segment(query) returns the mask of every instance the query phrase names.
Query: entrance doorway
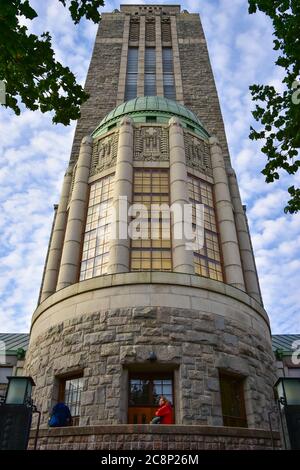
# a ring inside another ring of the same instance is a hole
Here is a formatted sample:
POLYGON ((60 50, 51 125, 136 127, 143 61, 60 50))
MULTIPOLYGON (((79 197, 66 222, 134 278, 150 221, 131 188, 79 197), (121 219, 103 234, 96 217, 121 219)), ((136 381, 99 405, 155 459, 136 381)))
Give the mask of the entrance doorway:
POLYGON ((172 405, 173 409, 173 423, 174 421, 174 387, 173 372, 151 372, 147 373, 135 372, 129 372, 129 379, 128 404, 128 424, 149 424, 154 416, 157 409, 160 396, 164 395, 172 405))

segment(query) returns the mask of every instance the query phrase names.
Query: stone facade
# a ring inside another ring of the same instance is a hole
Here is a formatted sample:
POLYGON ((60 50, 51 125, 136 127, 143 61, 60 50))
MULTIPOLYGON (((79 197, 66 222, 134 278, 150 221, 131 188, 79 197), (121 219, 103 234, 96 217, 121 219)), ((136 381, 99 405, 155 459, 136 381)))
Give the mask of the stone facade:
POLYGON ((220 106, 215 83, 211 66, 205 37, 200 19, 198 14, 182 14, 176 16, 182 80, 184 104, 191 110, 196 113, 208 131, 212 134, 217 136, 220 141, 225 160, 230 166, 230 158, 220 106))
MULTIPOLYGON (((203 426, 166 426, 162 428, 144 425, 134 426, 125 425, 113 426, 93 426, 77 428, 67 428, 47 430, 41 430, 39 435, 38 444, 38 450, 156 450, 166 450, 170 451, 185 450, 193 451, 202 450, 264 450, 281 449, 279 434, 255 430, 227 428, 222 427, 218 428, 203 426)), ((33 447, 34 433, 32 433, 29 449, 33 447)))
POLYGON ((71 155, 71 163, 77 160, 79 152, 80 143, 83 137, 91 133, 96 127, 104 116, 116 106, 119 75, 123 37, 123 28, 125 15, 103 13, 101 22, 98 31, 86 80, 85 91, 91 96, 81 107, 81 115, 76 127, 71 155))
MULTIPOLYGON (((221 143, 224 154, 229 163, 229 154, 217 92, 211 67, 205 38, 199 15, 180 13, 178 8, 167 10, 177 18, 172 26, 176 33, 176 43, 172 46, 178 48, 179 56, 175 55, 175 78, 180 89, 177 93, 179 100, 198 115, 209 132, 217 135, 221 143)), ((81 108, 81 117, 78 121, 75 134, 71 156, 72 163, 78 156, 80 142, 84 136, 90 134, 96 127, 104 116, 116 106, 117 98, 119 75, 122 53, 123 34, 125 18, 133 10, 128 6, 122 6, 121 11, 113 14, 103 12, 97 35, 85 86, 86 92, 90 94, 90 98, 81 108)))
POLYGON ((57 380, 66 373, 83 371, 84 390, 82 395, 80 425, 127 423, 127 373, 138 364, 151 370, 147 359, 151 350, 155 352, 158 360, 155 366, 159 371, 165 367, 174 371, 176 420, 177 424, 223 426, 218 370, 225 370, 241 374, 246 378, 245 392, 248 424, 251 428, 265 428, 272 397, 272 387, 275 377, 268 321, 263 309, 245 294, 238 290, 217 282, 194 276, 162 273, 142 274, 129 273, 84 281, 59 292, 41 304, 33 319, 30 350, 27 356, 27 373, 35 378, 34 400, 42 412, 42 423, 46 424, 50 408, 57 399, 57 380))

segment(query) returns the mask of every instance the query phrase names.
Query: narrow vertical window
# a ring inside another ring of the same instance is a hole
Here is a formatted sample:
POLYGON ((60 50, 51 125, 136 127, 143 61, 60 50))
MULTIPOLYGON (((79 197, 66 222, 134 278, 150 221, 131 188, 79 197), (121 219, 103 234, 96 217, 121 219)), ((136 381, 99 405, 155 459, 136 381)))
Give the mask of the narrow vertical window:
POLYGON ((156 52, 155 48, 151 47, 147 47, 145 50, 145 81, 144 92, 145 96, 156 96, 156 52))
POLYGON ((196 204, 204 204, 204 246, 198 251, 194 252, 194 257, 195 273, 201 276, 208 277, 215 280, 223 281, 223 277, 220 250, 215 213, 213 198, 213 190, 211 184, 194 176, 189 176, 189 198, 193 208, 193 223, 195 228, 196 216, 196 204))
POLYGON ((163 77, 164 93, 164 97, 175 100, 176 99, 175 82, 174 78, 173 57, 173 53, 172 48, 168 47, 162 47, 163 70, 163 77))
POLYGON ((137 88, 138 66, 138 47, 130 47, 128 48, 127 71, 126 76, 125 97, 125 101, 136 98, 137 96, 137 88))
POLYGON ((173 423, 175 414, 174 405, 174 393, 173 372, 156 372, 146 373, 140 372, 136 373, 132 372, 129 375, 128 406, 128 424, 148 424, 155 415, 158 405, 160 396, 164 395, 173 408, 173 423))
POLYGON ((223 422, 224 426, 239 427, 247 427, 247 422, 245 405, 244 392, 244 377, 224 372, 220 372, 220 384, 222 408, 223 422))
POLYGON ((72 425, 79 425, 80 410, 81 400, 81 396, 83 388, 83 380, 82 373, 77 375, 59 379, 59 389, 58 402, 64 402, 69 408, 70 412, 72 416, 72 425))
POLYGON ((83 280, 102 275, 107 273, 107 269, 109 253, 109 245, 111 222, 111 211, 113 191, 113 176, 110 175, 96 182, 91 185, 89 203, 84 240, 80 277, 80 280, 83 280))

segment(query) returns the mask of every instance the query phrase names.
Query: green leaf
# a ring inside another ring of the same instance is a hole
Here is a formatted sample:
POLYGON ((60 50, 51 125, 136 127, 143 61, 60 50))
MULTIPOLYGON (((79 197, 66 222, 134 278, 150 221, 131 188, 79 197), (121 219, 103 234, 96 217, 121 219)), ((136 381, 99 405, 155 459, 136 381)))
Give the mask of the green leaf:
MULTIPOLYGON (((248 0, 249 8, 249 13, 262 12, 272 21, 274 33, 274 50, 280 50, 280 55, 274 64, 285 69, 283 83, 286 89, 278 91, 271 85, 251 85, 250 89, 253 101, 256 105, 252 113, 257 125, 258 131, 251 125, 249 139, 261 141, 261 146, 262 155, 265 159, 265 165, 262 171, 267 183, 271 183, 279 179, 284 172, 289 175, 294 175, 300 167, 299 155, 300 143, 300 104, 295 104, 292 98, 295 93, 294 83, 300 76, 300 5, 299 0, 248 0)), ((291 186, 289 190, 291 198, 283 211, 293 213, 300 211, 300 190, 291 186)))

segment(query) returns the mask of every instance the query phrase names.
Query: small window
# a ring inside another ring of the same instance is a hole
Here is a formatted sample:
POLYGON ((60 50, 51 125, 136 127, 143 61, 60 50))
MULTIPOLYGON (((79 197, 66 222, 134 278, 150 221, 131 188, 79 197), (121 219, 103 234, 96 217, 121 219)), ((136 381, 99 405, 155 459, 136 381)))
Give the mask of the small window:
POLYGON ((149 122, 157 122, 157 117, 155 116, 146 116, 146 120, 147 124, 149 122))
POLYGON ((156 96, 156 49, 153 47, 147 47, 145 50, 145 77, 144 90, 145 96, 156 96))
POLYGON ((173 372, 164 372, 142 373, 133 372, 129 374, 128 407, 128 424, 149 424, 151 420, 155 415, 157 409, 160 396, 165 396, 173 408, 173 423, 174 421, 174 397, 173 372))
POLYGON ((173 58, 173 53, 172 48, 168 47, 162 47, 163 73, 164 96, 169 99, 175 100, 176 98, 175 81, 174 77, 173 58))
MULTIPOLYGON (((149 21, 146 21, 145 30, 145 40, 150 42, 154 42, 156 38, 155 21, 151 19, 147 20, 149 21)), ((152 11, 153 10, 150 10, 150 14, 152 11)))
POLYGON ((59 392, 58 401, 63 402, 69 407, 72 417, 73 425, 78 425, 79 423, 81 397, 83 386, 83 378, 82 373, 73 376, 69 376, 65 378, 60 378, 59 388, 59 392))
POLYGON ((127 71, 126 76, 125 97, 125 101, 127 101, 136 98, 137 94, 137 88, 138 66, 138 48, 134 47, 130 47, 128 48, 127 71))
POLYGON ((245 405, 244 392, 244 377, 237 375, 224 372, 220 372, 220 384, 222 408, 223 420, 224 426, 239 427, 247 427, 247 421, 245 405))

